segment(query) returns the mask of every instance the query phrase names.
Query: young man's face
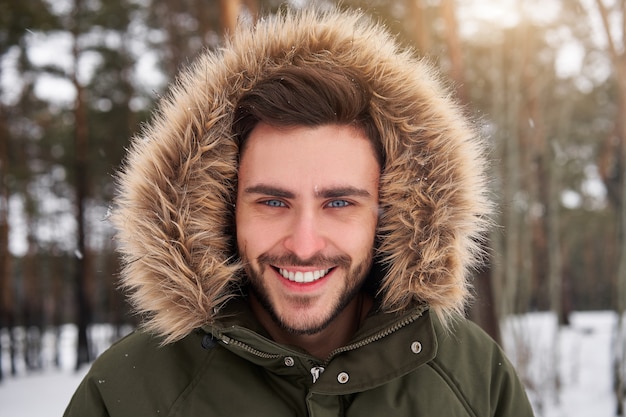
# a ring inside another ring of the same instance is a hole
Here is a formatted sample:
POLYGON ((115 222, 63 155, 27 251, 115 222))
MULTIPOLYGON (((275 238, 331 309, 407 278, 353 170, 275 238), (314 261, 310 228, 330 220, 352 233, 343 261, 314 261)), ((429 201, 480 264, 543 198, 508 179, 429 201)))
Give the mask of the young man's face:
POLYGON ((362 131, 351 126, 331 125, 316 127, 276 128, 260 123, 251 133, 240 161, 238 190, 236 206, 236 223, 238 247, 250 281, 252 294, 269 314, 283 329, 296 334, 314 334, 325 328, 338 316, 358 292, 371 266, 374 240, 378 214, 378 188, 380 168, 371 145, 362 131))

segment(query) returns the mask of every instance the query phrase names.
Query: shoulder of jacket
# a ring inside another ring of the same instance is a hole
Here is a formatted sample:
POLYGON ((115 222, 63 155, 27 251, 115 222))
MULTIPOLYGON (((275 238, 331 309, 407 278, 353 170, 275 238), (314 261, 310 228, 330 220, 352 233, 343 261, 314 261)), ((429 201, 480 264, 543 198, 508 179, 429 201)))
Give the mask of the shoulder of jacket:
POLYGON ((105 386, 109 383, 117 385, 112 391, 128 389, 133 390, 133 386, 137 384, 143 386, 149 391, 151 387, 160 386, 167 386, 172 392, 184 390, 194 377, 204 370, 204 364, 211 359, 210 351, 202 347, 202 336, 193 333, 176 342, 164 345, 161 338, 145 332, 136 331, 121 339, 100 355, 94 362, 86 377, 90 382, 98 384, 100 390, 109 389, 105 386))
POLYGON ((441 360, 463 357, 463 360, 474 358, 476 360, 480 359, 478 366, 484 365, 484 360, 488 358, 505 357, 505 353, 499 344, 474 322, 465 318, 459 318, 445 328, 438 319, 434 316, 433 323, 438 342, 438 356, 441 360))
POLYGON ((513 365, 499 344, 495 341, 475 323, 466 319, 458 319, 451 327, 450 331, 446 332, 438 321, 434 320, 438 343, 437 356, 428 364, 439 375, 475 415, 520 416, 532 416, 532 410, 523 385, 513 365))
POLYGON ((72 401, 72 412, 90 415, 100 409, 105 409, 112 415, 128 416, 137 415, 155 415, 159 413, 165 413, 175 407, 181 396, 198 379, 203 377, 213 356, 210 349, 203 348, 201 335, 193 333, 176 342, 164 345, 160 338, 144 332, 137 331, 121 339, 98 357, 85 377, 72 401))

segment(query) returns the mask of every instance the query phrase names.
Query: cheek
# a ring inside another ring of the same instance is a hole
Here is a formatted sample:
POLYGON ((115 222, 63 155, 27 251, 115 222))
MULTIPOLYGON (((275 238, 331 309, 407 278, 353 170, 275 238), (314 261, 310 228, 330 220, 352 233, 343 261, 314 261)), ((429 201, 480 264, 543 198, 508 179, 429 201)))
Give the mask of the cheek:
POLYGON ((341 251, 350 254, 352 258, 362 258, 368 255, 373 248, 376 230, 377 221, 377 217, 363 217, 348 224, 338 225, 336 223, 333 229, 333 240, 341 251))
POLYGON ((236 212, 235 222, 236 226, 236 230, 237 244, 240 252, 244 252, 249 259, 254 259, 259 255, 267 251, 275 245, 279 235, 279 227, 254 216, 250 216, 245 213, 236 212))

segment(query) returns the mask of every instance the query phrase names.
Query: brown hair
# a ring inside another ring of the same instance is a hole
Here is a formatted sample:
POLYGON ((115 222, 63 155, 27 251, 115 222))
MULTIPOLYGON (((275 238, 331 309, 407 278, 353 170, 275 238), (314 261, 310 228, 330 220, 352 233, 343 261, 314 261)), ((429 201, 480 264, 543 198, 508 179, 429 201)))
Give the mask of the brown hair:
POLYGON ((371 93, 362 80, 355 74, 337 69, 333 70, 311 66, 307 67, 291 66, 277 70, 257 83, 241 97, 236 107, 232 129, 240 146, 240 155, 245 145, 245 141, 256 125, 261 122, 278 127, 304 126, 311 127, 329 124, 338 124, 353 125, 363 129, 372 146, 381 169, 384 165, 384 153, 378 130, 369 114, 371 93))

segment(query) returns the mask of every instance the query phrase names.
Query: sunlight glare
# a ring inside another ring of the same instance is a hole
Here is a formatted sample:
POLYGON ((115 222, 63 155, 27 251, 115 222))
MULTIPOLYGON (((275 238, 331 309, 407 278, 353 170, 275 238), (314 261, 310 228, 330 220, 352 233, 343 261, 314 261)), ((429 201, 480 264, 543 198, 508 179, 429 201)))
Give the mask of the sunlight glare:
POLYGON ((516 26, 522 21, 528 19, 537 22, 542 22, 551 21, 557 17, 561 6, 558 1, 548 0, 523 1, 521 0, 468 0, 458 3, 458 17, 466 34, 471 34, 496 29, 504 29, 516 26))

